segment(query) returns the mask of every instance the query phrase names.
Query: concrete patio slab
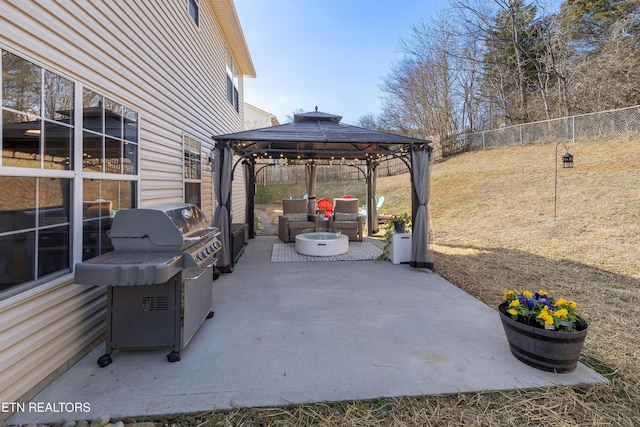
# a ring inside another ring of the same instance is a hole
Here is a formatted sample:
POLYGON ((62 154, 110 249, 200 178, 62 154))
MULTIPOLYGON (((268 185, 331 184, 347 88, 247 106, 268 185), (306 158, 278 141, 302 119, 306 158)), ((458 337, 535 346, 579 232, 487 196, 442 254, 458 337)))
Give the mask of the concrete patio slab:
POLYGON ((214 317, 206 321, 182 353, 180 363, 167 363, 167 350, 125 351, 114 353, 112 365, 100 369, 96 362, 105 349, 102 343, 33 399, 32 404, 9 419, 9 425, 87 419, 109 414, 113 418, 185 413, 246 406, 265 406, 399 396, 519 389, 601 382, 608 382, 605 378, 581 364, 572 374, 557 374, 540 371, 523 364, 511 355, 497 312, 430 271, 383 261, 359 261, 271 263, 271 246, 279 240, 274 237, 261 237, 251 240, 233 273, 224 275, 214 283, 214 317), (79 411, 36 411, 35 403, 88 403, 79 411))

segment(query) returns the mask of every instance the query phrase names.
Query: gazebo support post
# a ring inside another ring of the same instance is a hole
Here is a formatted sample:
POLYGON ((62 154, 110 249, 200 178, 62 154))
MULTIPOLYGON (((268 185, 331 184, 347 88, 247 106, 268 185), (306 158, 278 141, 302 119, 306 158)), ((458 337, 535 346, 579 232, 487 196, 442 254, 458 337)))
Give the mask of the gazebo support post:
POLYGON ((256 188, 255 165, 255 160, 250 158, 247 162, 247 174, 248 178, 246 186, 247 198, 246 214, 247 220, 248 231, 248 235, 251 239, 255 238, 255 202, 256 188))

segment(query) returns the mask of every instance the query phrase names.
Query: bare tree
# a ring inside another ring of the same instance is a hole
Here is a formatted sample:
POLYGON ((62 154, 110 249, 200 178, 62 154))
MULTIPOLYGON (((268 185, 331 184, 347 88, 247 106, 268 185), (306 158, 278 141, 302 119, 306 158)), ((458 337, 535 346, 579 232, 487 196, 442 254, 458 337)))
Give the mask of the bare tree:
POLYGON ((413 26, 409 36, 402 40, 401 45, 403 57, 388 76, 383 79, 383 111, 381 119, 386 127, 431 138, 455 133, 458 128, 457 112, 454 86, 459 82, 456 72, 456 68, 452 67, 453 57, 451 53, 457 49, 454 45, 455 39, 447 28, 449 24, 445 15, 441 15, 428 22, 424 20, 413 26))

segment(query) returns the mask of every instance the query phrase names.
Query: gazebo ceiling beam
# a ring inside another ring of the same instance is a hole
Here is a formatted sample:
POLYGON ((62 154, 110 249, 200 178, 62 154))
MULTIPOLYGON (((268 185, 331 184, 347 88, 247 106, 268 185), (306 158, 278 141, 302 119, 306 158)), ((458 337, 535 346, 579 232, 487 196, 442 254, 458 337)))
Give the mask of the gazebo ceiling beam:
POLYGON ((408 153, 410 149, 403 147, 395 150, 384 147, 378 147, 371 149, 364 150, 358 147, 344 148, 317 147, 311 148, 304 147, 300 145, 290 148, 282 148, 270 146, 261 147, 235 146, 234 151, 248 155, 254 153, 282 154, 303 155, 313 158, 317 155, 324 157, 328 155, 340 156, 347 155, 351 157, 366 158, 378 155, 389 156, 396 156, 404 153, 408 153))

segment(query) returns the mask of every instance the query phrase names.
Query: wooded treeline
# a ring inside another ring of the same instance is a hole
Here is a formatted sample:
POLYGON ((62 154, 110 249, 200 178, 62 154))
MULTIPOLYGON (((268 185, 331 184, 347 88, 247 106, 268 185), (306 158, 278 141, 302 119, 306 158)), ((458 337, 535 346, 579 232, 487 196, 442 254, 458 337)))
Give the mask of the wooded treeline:
POLYGON ((358 125, 374 129, 394 130, 443 143, 446 138, 461 132, 481 130, 640 104, 640 0, 565 0, 561 2, 512 0, 450 0, 449 7, 437 16, 419 21, 401 42, 402 58, 394 66, 381 85, 383 106, 379 116, 369 115, 360 118, 358 125))

